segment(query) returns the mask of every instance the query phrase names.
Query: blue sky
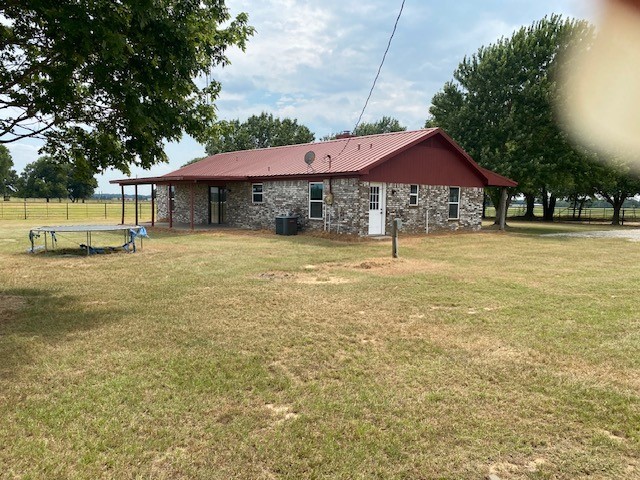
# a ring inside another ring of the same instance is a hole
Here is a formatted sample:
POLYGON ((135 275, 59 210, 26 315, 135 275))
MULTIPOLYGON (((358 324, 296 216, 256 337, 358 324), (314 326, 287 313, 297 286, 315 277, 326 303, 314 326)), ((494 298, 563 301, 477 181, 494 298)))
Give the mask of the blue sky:
MULTIPOLYGON (((316 139, 334 132, 352 129, 365 102, 401 4, 401 0, 253 0, 227 0, 231 13, 246 12, 257 33, 250 40, 244 53, 236 49, 227 52, 232 64, 214 71, 214 77, 222 83, 222 92, 216 103, 219 119, 245 118, 263 111, 282 117, 294 118, 314 131, 316 139)), ((377 85, 364 116, 363 121, 376 121, 384 115, 395 117, 409 129, 418 129, 424 126, 432 96, 452 77, 452 73, 464 56, 475 53, 478 48, 552 13, 573 17, 594 19, 595 4, 588 0, 506 0, 438 2, 431 0, 406 0, 404 11, 377 85)), ((131 175, 140 177, 161 175, 176 169, 192 158, 204 155, 204 148, 186 136, 179 142, 168 144, 166 150, 171 162, 155 166, 150 170, 133 169, 131 175)), ((33 140, 9 144, 16 170, 21 171, 25 165, 38 157, 39 144, 33 140)), ((117 193, 120 187, 108 184, 109 180, 124 177, 121 173, 111 171, 99 176, 98 192, 117 193)))

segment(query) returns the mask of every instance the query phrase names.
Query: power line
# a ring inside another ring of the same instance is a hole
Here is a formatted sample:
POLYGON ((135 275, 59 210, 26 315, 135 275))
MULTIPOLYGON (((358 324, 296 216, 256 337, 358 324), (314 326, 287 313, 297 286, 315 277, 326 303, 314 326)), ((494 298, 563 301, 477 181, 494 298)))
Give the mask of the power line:
MULTIPOLYGON (((365 102, 364 106, 354 127, 352 131, 354 134, 361 121, 369 102, 374 90, 384 64, 392 42, 394 36, 405 5, 405 0, 403 0, 391 34, 380 64, 375 77, 367 98, 365 102)), ((349 137, 345 145, 341 151, 338 155, 338 157, 342 154, 347 147, 351 137, 349 137)))

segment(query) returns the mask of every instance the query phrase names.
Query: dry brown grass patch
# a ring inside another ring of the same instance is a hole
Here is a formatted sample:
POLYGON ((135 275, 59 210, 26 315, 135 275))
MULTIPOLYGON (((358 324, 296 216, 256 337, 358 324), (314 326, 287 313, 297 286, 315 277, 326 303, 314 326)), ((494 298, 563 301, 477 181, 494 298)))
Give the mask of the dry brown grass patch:
POLYGON ((26 307, 26 301, 22 296, 0 294, 0 322, 8 322, 14 319, 17 313, 21 310, 26 307))

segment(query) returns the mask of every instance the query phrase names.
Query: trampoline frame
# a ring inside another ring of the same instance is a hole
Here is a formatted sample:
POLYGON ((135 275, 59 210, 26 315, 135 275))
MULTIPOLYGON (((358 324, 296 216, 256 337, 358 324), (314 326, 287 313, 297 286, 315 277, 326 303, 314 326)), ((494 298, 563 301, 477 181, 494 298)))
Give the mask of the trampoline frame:
POLYGON ((47 239, 47 233, 51 238, 51 249, 55 252, 55 233, 86 233, 86 243, 85 247, 87 256, 90 255, 92 250, 96 251, 92 246, 92 232, 112 232, 123 231, 125 244, 133 243, 133 252, 137 251, 135 243, 137 237, 140 239, 140 249, 142 249, 143 243, 142 236, 137 235, 131 236, 131 232, 139 233, 145 227, 138 225, 98 225, 70 225, 48 226, 34 227, 29 230, 29 238, 31 242, 31 247, 30 252, 35 253, 35 240, 40 234, 44 234, 44 248, 45 252, 49 251, 47 239))

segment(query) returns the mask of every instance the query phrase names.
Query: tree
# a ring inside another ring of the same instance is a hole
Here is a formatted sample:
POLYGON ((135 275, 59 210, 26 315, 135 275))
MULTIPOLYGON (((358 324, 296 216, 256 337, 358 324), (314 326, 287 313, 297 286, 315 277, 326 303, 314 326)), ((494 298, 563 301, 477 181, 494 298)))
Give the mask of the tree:
MULTIPOLYGON (((563 20, 561 16, 553 15, 515 32, 510 38, 503 38, 494 44, 480 48, 476 54, 464 58, 454 73, 454 80, 446 83, 442 90, 433 97, 427 126, 440 126, 453 136, 470 155, 483 166, 518 181, 518 190, 526 195, 529 215, 533 216, 533 203, 537 195, 542 198, 545 220, 552 220, 556 200, 559 195, 565 195, 574 187, 571 172, 577 171, 586 160, 572 146, 558 124, 554 110, 554 103, 558 94, 555 79, 559 58, 572 42, 582 42, 585 48, 593 41, 594 29, 587 21, 563 20)), ((499 205, 497 191, 488 191, 494 205, 499 205)))
POLYGON ((131 163, 146 168, 158 162, 167 161, 163 143, 180 139, 184 132, 204 142, 215 120, 215 108, 212 102, 218 95, 221 85, 213 79, 204 89, 195 84, 197 77, 207 76, 213 67, 227 65, 226 49, 235 45, 244 50, 246 41, 254 32, 243 12, 232 19, 223 0, 73 0, 5 0, 0 9, 0 76, 0 143, 9 143, 28 137, 43 138, 46 142, 44 151, 55 158, 86 162, 95 172, 112 166, 128 174, 131 163))
POLYGON ((308 127, 298 124, 297 120, 286 118, 282 120, 270 114, 263 112, 258 116, 254 115, 248 118, 246 122, 241 123, 239 119, 228 121, 222 121, 217 124, 217 132, 206 142, 206 150, 209 155, 225 152, 289 145, 314 142, 315 137, 308 127))
POLYGON ((0 144, 0 193, 5 199, 15 190, 17 182, 17 173, 12 169, 13 163, 10 153, 6 146, 0 144))
POLYGON ((80 161, 73 164, 67 182, 67 190, 69 198, 74 202, 81 199, 84 204, 84 200, 93 196, 94 192, 98 185, 98 183, 94 176, 90 166, 85 162, 80 161))
POLYGON ((406 127, 401 125, 397 119, 387 116, 383 116, 380 120, 371 123, 363 122, 353 132, 355 136, 361 136, 377 134, 389 133, 393 132, 406 131, 406 127))
MULTIPOLYGON (((396 118, 384 116, 380 120, 370 123, 364 122, 358 125, 354 131, 352 136, 361 136, 388 133, 402 131, 406 131, 407 127, 400 125, 400 122, 396 118)), ((328 141, 336 139, 340 133, 331 133, 333 134, 326 135, 321 138, 321 141, 328 141)))
POLYGON ((608 158, 606 161, 595 164, 594 168, 598 170, 594 187, 595 192, 612 205, 614 212, 613 211, 612 225, 620 225, 620 214, 624 201, 640 193, 640 174, 636 171, 632 170, 628 161, 616 158, 608 158))
POLYGON ((60 163, 50 157, 45 156, 27 165, 21 175, 21 182, 20 195, 24 197, 39 198, 45 198, 48 203, 51 198, 66 198, 68 194, 67 186, 69 177, 71 172, 71 166, 67 163, 60 163))

